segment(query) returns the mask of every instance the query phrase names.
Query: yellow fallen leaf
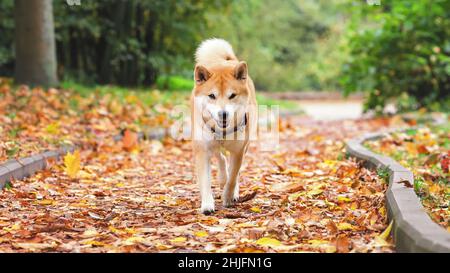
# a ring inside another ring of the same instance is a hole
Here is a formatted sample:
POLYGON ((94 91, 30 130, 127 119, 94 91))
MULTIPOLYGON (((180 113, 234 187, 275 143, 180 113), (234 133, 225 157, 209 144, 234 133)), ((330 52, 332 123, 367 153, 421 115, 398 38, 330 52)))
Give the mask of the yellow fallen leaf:
POLYGON ((78 150, 73 153, 67 153, 64 158, 64 170, 69 177, 73 179, 74 178, 76 178, 78 171, 79 173, 80 167, 80 163, 81 161, 79 152, 78 150))
POLYGON ((157 243, 156 246, 157 249, 162 250, 166 250, 174 247, 172 247, 172 246, 159 243, 157 243))
POLYGON ((15 246, 18 247, 25 249, 34 250, 42 250, 44 249, 56 247, 57 245, 54 241, 52 244, 46 243, 16 243, 15 246))
POLYGON ((343 196, 338 196, 338 201, 343 202, 351 202, 351 199, 343 196))
POLYGON ((337 226, 339 230, 354 230, 355 228, 354 226, 348 223, 344 222, 343 223, 339 223, 337 226))
POLYGON ((38 200, 37 199, 36 204, 43 205, 52 205, 54 201, 52 200, 46 199, 42 199, 44 200, 38 200))
POLYGON ((300 196, 302 196, 306 194, 306 192, 298 192, 296 193, 290 194, 288 198, 290 200, 288 201, 293 201, 297 200, 300 196))
POLYGON ((383 218, 386 214, 386 208, 383 206, 379 208, 379 212, 381 216, 382 214, 383 218))
POLYGON ((126 96, 125 99, 128 104, 136 104, 139 100, 139 99, 136 95, 132 94, 130 94, 126 96))
POLYGON ((281 246, 281 242, 279 240, 272 238, 267 237, 263 237, 263 238, 258 239, 255 243, 262 246, 272 246, 270 247, 277 246, 281 246))
POLYGON ((251 222, 242 222, 244 223, 236 224, 235 227, 240 228, 255 227, 259 226, 255 223, 251 222))
POLYGON ((253 207, 249 209, 252 210, 250 211, 257 213, 261 213, 261 209, 257 207, 253 207))
POLYGON ((52 123, 47 126, 46 125, 45 131, 50 134, 52 135, 56 135, 59 134, 60 130, 59 124, 56 122, 54 122, 52 123))
POLYGON ((307 192, 308 195, 311 196, 315 196, 320 194, 324 191, 321 189, 314 189, 312 190, 307 192))
POLYGON ((337 249, 336 247, 332 245, 329 245, 325 247, 325 252, 328 253, 334 253, 338 250, 337 249))
POLYGON ((81 243, 85 245, 98 246, 104 246, 105 244, 105 243, 93 240, 89 240, 87 241, 82 241, 81 243))
POLYGON ((20 229, 20 225, 16 223, 14 224, 10 227, 3 227, 3 230, 7 232, 9 232, 13 231, 18 230, 20 229))
POLYGON ((408 153, 412 155, 417 155, 418 153, 417 145, 415 143, 411 142, 405 142, 404 144, 408 153))
POLYGON ((177 237, 175 238, 170 240, 170 242, 174 243, 178 243, 185 242, 187 239, 184 237, 177 237))
POLYGON ((198 231, 197 233, 196 231, 194 235, 198 237, 204 237, 208 236, 208 233, 205 231, 198 231))
POLYGON ((132 245, 137 243, 141 243, 146 241, 146 239, 142 237, 131 237, 127 238, 124 242, 125 245, 132 245))
POLYGON ((125 232, 116 228, 112 226, 109 226, 109 230, 114 233, 119 234, 125 234, 125 232))
POLYGON ((431 184, 428 188, 429 192, 432 194, 438 194, 442 189, 440 185, 435 183, 431 183, 431 184))
POLYGON ((385 231, 378 236, 376 236, 382 239, 385 240, 389 237, 390 232, 391 232, 393 224, 393 222, 392 220, 388 226, 385 231))
POLYGON ((99 235, 98 231, 94 228, 90 228, 86 230, 85 230, 81 236, 83 238, 91 238, 96 236, 99 235))

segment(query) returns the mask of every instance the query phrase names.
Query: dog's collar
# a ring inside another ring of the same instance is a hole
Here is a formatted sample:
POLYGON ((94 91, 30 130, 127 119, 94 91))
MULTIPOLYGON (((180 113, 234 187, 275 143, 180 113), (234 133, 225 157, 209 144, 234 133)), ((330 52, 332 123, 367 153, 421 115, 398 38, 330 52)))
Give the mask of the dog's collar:
POLYGON ((236 125, 233 129, 224 131, 222 132, 216 132, 215 128, 214 127, 210 127, 209 125, 205 123, 206 126, 209 127, 209 128, 211 132, 215 137, 216 138, 223 138, 228 135, 234 133, 235 133, 238 131, 242 132, 246 126, 248 122, 247 112, 244 116, 243 120, 240 124, 236 125))

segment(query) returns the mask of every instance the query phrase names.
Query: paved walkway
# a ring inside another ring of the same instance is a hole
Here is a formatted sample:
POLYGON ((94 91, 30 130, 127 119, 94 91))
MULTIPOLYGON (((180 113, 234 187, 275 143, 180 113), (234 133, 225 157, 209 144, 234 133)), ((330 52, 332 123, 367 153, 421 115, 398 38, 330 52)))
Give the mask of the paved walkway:
MULTIPOLYGON (((139 148, 128 152, 111 140, 95 144, 94 149, 82 151, 82 169, 79 179, 69 179, 58 164, 23 181, 13 181, 13 189, 0 191, 0 251, 26 252, 33 251, 70 252, 159 252, 164 251, 253 252, 264 251, 275 252, 298 251, 331 252, 392 252, 392 246, 378 237, 387 226, 384 193, 387 185, 372 172, 359 167, 354 161, 345 159, 343 140, 364 132, 373 131, 389 125, 389 120, 361 120, 317 121, 304 117, 292 117, 281 120, 280 150, 269 152, 259 151, 255 144, 249 151, 241 177, 241 196, 248 200, 231 208, 223 208, 219 199, 220 193, 215 184, 217 213, 208 217, 198 213, 199 201, 197 186, 193 180, 191 147, 188 141, 147 141, 140 144, 139 148)), ((213 167, 213 178, 217 170, 213 167)))
POLYGON ((302 110, 309 116, 310 116, 317 120, 332 120, 353 119, 357 119, 362 117, 363 111, 363 104, 362 100, 358 100, 352 99, 354 100, 301 100, 297 101, 302 110))

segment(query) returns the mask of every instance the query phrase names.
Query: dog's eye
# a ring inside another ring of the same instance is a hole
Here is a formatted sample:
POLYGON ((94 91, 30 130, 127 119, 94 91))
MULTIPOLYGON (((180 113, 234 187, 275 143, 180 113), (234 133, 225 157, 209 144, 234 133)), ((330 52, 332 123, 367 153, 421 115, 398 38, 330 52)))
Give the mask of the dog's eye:
POLYGON ((210 94, 207 96, 211 99, 215 99, 216 98, 214 94, 210 94))
POLYGON ((234 93, 232 93, 229 97, 230 100, 236 97, 236 94, 234 93))

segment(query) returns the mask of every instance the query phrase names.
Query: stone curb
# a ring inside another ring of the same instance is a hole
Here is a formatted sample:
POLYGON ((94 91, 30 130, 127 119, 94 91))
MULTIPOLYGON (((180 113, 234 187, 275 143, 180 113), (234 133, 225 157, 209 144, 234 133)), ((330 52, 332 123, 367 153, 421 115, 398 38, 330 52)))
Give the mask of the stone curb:
MULTIPOLYGON (((0 164, 0 190, 4 188, 6 184, 14 180, 19 180, 33 175, 37 172, 46 168, 48 160, 58 160, 69 152, 73 152, 75 150, 75 146, 66 145, 56 150, 51 150, 27 157, 18 159, 12 159, 0 164)), ((161 139, 168 135, 167 131, 162 128, 158 128, 150 132, 146 133, 138 132, 138 140, 151 139, 161 139)), ((123 137, 122 133, 113 137, 114 141, 120 141, 123 137)))
POLYGON ((373 169, 386 168, 389 170, 389 186, 386 195, 386 200, 389 219, 394 221, 393 230, 393 235, 397 252, 437 252, 450 253, 450 233, 433 221, 426 212, 413 188, 414 182, 414 177, 412 172, 402 166, 392 158, 375 153, 365 148, 362 144, 366 141, 378 139, 394 131, 402 131, 406 129, 395 129, 377 133, 367 134, 361 137, 350 140, 346 142, 346 148, 347 154, 361 161, 365 162, 367 166, 373 169))
POLYGON ((56 160, 70 151, 71 153, 75 148, 72 146, 64 146, 56 150, 48 151, 38 154, 23 158, 9 160, 2 164, 0 164, 0 189, 4 188, 9 181, 14 180, 19 180, 32 175, 38 171, 45 169, 47 166, 47 160, 56 160))
MULTIPOLYGON (((47 151, 39 154, 24 158, 10 160, 0 164, 0 190, 4 188, 6 184, 12 180, 19 180, 30 176, 38 171, 47 168, 47 159, 53 159, 57 160, 63 156, 69 151, 74 151, 75 147, 73 146, 66 146, 59 149, 51 151, 47 151)), ((147 130, 148 131, 138 133, 138 140, 143 140, 160 139, 167 137, 175 138, 174 133, 168 129, 160 127, 147 130)), ((121 141, 123 137, 123 132, 113 137, 114 141, 121 141)), ((283 117, 289 114, 283 113, 283 117)))

